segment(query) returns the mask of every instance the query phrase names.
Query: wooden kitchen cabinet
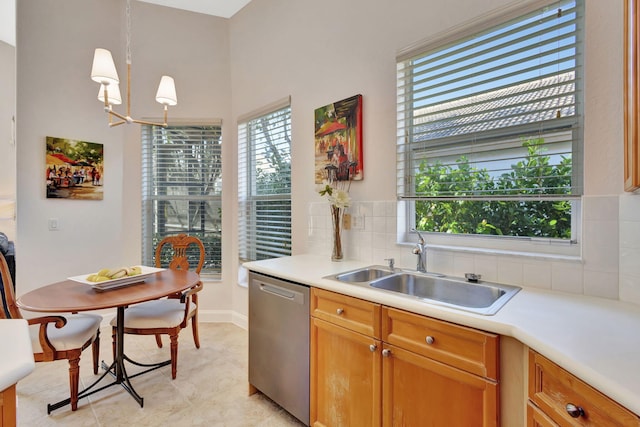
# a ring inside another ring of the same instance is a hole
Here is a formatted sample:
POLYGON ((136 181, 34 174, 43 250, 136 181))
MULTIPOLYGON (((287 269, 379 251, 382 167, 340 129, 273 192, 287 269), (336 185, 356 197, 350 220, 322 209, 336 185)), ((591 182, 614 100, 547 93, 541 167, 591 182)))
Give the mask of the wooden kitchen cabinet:
POLYGON ((311 316, 330 322, 356 332, 376 338, 380 339, 380 327, 381 306, 379 304, 316 288, 312 288, 311 295, 311 316))
POLYGON ((471 373, 497 381, 499 369, 499 336, 467 327, 388 307, 383 307, 382 314, 382 341, 397 346, 471 373))
POLYGON ((310 414, 312 426, 379 426, 381 409, 380 384, 381 380, 380 369, 381 358, 379 349, 380 341, 319 319, 312 319, 311 330, 311 399, 310 414))
POLYGON ((383 426, 399 426, 486 427, 499 425, 498 354, 499 336, 391 308, 383 307, 382 313, 383 367, 383 426))
POLYGON ((488 380, 394 346, 382 344, 386 355, 383 359, 383 426, 438 426, 481 427, 498 425, 498 386, 496 382, 488 380))
POLYGON ((559 425, 537 407, 530 402, 528 402, 527 407, 527 427, 559 427, 559 425))
POLYGON ((311 301, 311 426, 399 426, 486 427, 499 425, 498 355, 499 336, 331 292, 313 287, 311 301))
POLYGON ((530 349, 529 356, 529 381, 528 385, 529 403, 527 409, 528 427, 569 426, 583 427, 588 426, 627 427, 640 426, 640 421, 637 416, 546 358, 530 349))
POLYGON ((381 392, 380 305, 338 294, 314 288, 311 296, 310 391, 310 426, 324 426, 379 426, 381 417, 381 392))

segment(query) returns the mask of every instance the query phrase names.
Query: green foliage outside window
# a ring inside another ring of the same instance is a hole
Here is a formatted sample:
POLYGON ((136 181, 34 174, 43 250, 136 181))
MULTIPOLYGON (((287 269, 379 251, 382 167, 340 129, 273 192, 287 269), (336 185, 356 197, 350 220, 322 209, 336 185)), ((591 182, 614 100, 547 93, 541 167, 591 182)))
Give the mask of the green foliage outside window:
POLYGON ((538 138, 523 141, 523 146, 528 150, 528 156, 512 165, 510 171, 496 177, 491 177, 486 169, 479 169, 472 166, 466 156, 461 156, 454 165, 444 165, 439 161, 429 165, 426 160, 422 162, 416 175, 416 194, 426 197, 435 197, 443 194, 462 197, 458 200, 416 200, 416 228, 425 231, 461 234, 473 234, 571 239, 571 203, 567 200, 539 200, 522 198, 511 200, 482 200, 464 199, 463 196, 481 195, 488 197, 520 196, 556 194, 560 191, 570 195, 571 181, 571 159, 563 156, 557 164, 550 164, 551 157, 544 154, 544 139, 538 138))

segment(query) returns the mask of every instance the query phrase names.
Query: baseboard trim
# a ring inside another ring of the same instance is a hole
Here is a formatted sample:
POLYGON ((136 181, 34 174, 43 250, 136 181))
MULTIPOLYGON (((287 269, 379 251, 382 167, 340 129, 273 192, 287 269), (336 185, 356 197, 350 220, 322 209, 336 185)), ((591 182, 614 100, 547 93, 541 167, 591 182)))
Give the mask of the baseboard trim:
POLYGON ((203 323, 232 323, 246 330, 248 329, 248 317, 244 315, 231 310, 199 310, 199 321, 203 323))

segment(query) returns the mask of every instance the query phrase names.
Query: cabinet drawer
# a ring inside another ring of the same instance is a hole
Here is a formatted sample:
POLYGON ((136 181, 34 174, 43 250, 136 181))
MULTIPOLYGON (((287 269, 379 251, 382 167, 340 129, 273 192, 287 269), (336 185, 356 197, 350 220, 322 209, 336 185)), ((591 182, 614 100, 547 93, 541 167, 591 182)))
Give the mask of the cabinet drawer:
POLYGON ((383 306, 382 313, 382 337, 383 341, 442 362, 471 373, 498 381, 499 364, 499 336, 489 333, 441 321, 431 318, 383 306))
POLYGON ((324 320, 349 329, 378 339, 380 338, 380 320, 381 306, 378 304, 332 292, 316 288, 312 288, 311 297, 311 316, 324 320))
POLYGON ((578 426, 618 426, 623 427, 640 426, 640 421, 636 415, 629 411, 557 365, 534 351, 530 350, 529 357, 529 384, 528 391, 530 400, 559 425, 578 426), (567 411, 566 404, 571 404, 582 409, 583 413, 576 418, 572 418, 567 411))

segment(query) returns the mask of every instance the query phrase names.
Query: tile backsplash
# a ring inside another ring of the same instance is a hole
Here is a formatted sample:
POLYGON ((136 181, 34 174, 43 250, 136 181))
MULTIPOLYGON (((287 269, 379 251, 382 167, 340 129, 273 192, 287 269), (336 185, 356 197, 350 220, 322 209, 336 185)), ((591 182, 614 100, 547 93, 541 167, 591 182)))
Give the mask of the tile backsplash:
MULTIPOLYGON (((482 274, 483 280, 621 300, 640 304, 640 197, 625 194, 620 196, 583 196, 582 260, 540 259, 521 256, 450 250, 428 247, 428 270, 461 277, 467 272, 482 274)), ((347 212, 356 218, 356 227, 344 231, 343 242, 345 257, 373 264, 385 264, 385 259, 394 257, 397 267, 416 269, 416 257, 411 251, 412 245, 398 244, 397 216, 397 201, 366 201, 353 203, 347 212)), ((326 253, 330 258, 331 250, 331 221, 326 201, 309 204, 308 237, 308 252, 313 253, 326 253)))
POLYGON ((625 194, 620 196, 619 225, 619 294, 621 300, 640 304, 640 197, 636 195, 625 194))

